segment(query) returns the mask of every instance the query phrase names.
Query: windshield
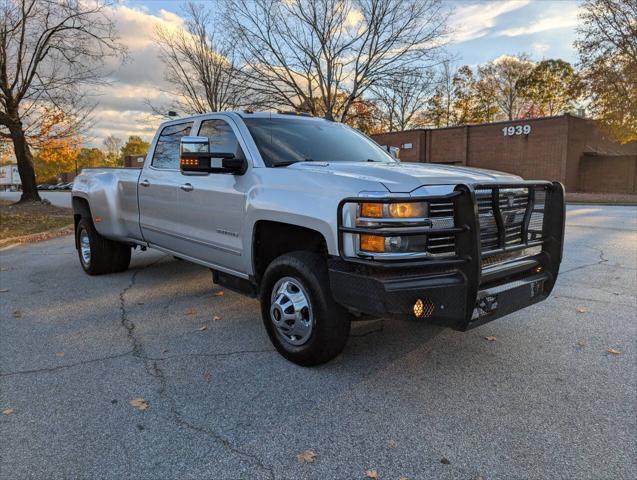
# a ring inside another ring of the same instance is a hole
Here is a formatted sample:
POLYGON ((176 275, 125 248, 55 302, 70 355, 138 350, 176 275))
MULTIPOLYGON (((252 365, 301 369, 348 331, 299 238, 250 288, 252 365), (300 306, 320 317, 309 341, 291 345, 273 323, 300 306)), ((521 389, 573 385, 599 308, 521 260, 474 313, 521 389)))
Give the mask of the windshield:
POLYGON ((270 167, 288 165, 292 163, 305 161, 326 162, 342 162, 346 161, 365 162, 378 162, 391 163, 395 161, 370 139, 343 124, 316 119, 282 118, 245 118, 244 120, 253 138, 266 165, 270 167))

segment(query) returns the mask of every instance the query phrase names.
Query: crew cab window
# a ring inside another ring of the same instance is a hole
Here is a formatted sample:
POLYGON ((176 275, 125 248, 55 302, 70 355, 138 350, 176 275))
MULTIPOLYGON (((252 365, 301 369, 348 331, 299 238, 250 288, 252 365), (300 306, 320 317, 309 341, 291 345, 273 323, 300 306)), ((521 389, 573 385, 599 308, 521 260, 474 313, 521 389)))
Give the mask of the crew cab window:
POLYGON ((183 136, 189 135, 193 122, 177 124, 164 127, 161 132, 154 151, 152 161, 152 166, 157 168, 178 170, 180 162, 180 141, 183 136))
POLYGON ((198 136, 204 136, 209 138, 210 152, 227 153, 233 153, 236 157, 244 156, 237 138, 232 130, 231 126, 226 121, 218 119, 210 119, 202 122, 198 136))

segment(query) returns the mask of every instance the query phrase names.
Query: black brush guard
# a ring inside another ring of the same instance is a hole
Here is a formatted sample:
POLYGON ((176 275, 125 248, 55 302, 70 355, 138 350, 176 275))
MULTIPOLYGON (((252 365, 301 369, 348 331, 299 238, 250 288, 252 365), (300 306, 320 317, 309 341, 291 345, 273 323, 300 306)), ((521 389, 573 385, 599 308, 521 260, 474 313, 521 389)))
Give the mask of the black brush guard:
POLYGON ((433 323, 463 331, 480 325, 545 299, 550 294, 556 281, 562 256, 565 218, 564 187, 558 182, 521 181, 507 184, 457 185, 451 194, 439 196, 379 198, 345 198, 338 205, 338 239, 339 257, 330 258, 329 267, 331 290, 336 301, 354 311, 372 315, 413 315, 414 304, 419 300, 433 303, 433 313, 426 318, 433 323), (454 210, 454 226, 450 228, 343 226, 343 213, 346 205, 368 202, 398 203, 423 202, 452 202, 454 210), (404 260, 392 260, 345 256, 343 244, 345 234, 367 234, 392 236, 448 234, 455 236, 455 253, 447 256, 404 260), (514 245, 507 245, 504 216, 500 210, 500 190, 527 188, 526 210, 521 224, 522 242, 514 245), (483 253, 481 249, 480 221, 476 191, 492 190, 492 213, 500 233, 497 247, 483 253), (529 240, 528 230, 537 192, 544 192, 545 200, 543 213, 541 239, 529 240), (492 266, 483 263, 487 255, 491 257, 515 252, 535 246, 539 253, 512 259, 492 266))

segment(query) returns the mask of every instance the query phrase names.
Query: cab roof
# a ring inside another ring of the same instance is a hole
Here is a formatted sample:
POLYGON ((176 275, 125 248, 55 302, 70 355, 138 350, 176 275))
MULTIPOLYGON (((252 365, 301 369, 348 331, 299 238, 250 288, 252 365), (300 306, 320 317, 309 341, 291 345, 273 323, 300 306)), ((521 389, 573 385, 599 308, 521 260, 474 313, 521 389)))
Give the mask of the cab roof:
POLYGON ((245 110, 241 111, 233 111, 211 112, 195 115, 171 118, 161 123, 162 126, 190 121, 195 121, 199 119, 207 117, 211 115, 220 114, 232 116, 237 116, 243 119, 252 118, 289 118, 306 119, 310 121, 329 121, 320 117, 315 117, 308 114, 301 114, 294 112, 288 112, 252 111, 245 110))

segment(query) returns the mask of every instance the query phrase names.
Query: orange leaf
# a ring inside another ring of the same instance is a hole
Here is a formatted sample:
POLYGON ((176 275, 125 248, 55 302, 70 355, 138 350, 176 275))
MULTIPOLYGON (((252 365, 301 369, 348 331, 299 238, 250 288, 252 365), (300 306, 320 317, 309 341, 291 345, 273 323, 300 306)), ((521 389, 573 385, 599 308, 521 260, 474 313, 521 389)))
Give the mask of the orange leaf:
POLYGON ((297 461, 302 464, 303 463, 312 463, 316 459, 317 455, 314 451, 310 450, 305 450, 307 451, 302 452, 297 455, 297 461))
POLYGON ((224 291, 219 291, 215 293, 214 296, 224 296, 224 291))
POLYGON ((133 407, 140 411, 145 411, 149 406, 148 402, 145 399, 141 398, 135 398, 137 399, 133 399, 129 400, 129 404, 133 407))
POLYGON ((496 341, 497 338, 494 336, 485 336, 484 338, 488 341, 496 341))
POLYGON ((10 415, 14 413, 15 411, 16 410, 12 408, 8 408, 3 410, 2 409, 2 414, 6 415, 10 415))
POLYGON ((583 307, 579 307, 576 309, 577 313, 587 313, 589 310, 587 308, 583 307))
POLYGON ((366 471, 366 476, 371 479, 378 479, 378 474, 377 470, 373 469, 371 470, 366 471))
POLYGON ((221 317, 215 315, 214 317, 213 315, 213 321, 217 321, 221 320, 221 317))
POLYGON ((607 351, 609 353, 617 355, 621 354, 622 352, 621 350, 613 348, 608 348, 607 351))

